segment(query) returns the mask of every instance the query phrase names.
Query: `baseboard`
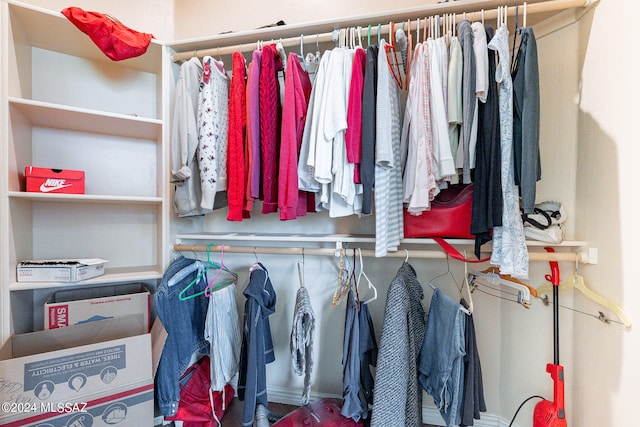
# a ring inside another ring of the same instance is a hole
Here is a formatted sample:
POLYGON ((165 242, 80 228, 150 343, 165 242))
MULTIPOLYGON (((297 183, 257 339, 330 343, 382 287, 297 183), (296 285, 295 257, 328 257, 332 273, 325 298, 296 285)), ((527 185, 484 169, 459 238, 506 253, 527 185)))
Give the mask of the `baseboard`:
MULTIPOLYGON (((291 405, 300 405, 301 390, 292 390, 288 388, 270 386, 268 389, 268 395, 269 401, 291 405)), ((509 422, 496 415, 483 413, 480 420, 474 420, 474 427, 508 427, 509 422)), ((437 408, 433 407, 423 407, 423 422, 429 424, 443 426, 443 420, 437 408)), ((310 400, 312 401, 324 398, 336 398, 340 399, 343 396, 334 394, 310 392, 310 400)))

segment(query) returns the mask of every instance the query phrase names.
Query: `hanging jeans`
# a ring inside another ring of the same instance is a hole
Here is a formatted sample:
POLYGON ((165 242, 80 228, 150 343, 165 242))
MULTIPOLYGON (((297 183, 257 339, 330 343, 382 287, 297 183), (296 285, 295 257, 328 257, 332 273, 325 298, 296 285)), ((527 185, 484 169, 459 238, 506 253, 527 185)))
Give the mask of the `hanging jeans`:
POLYGON ((464 369, 463 363, 465 354, 465 314, 460 310, 461 306, 436 288, 433 294, 428 315, 427 325, 419 361, 419 381, 426 392, 431 395, 445 422, 447 427, 459 425, 461 417, 461 407, 464 383, 463 373, 464 369))
MULTIPOLYGON (((178 296, 182 290, 194 281, 203 268, 203 264, 196 260, 180 257, 171 263, 165 272, 155 297, 156 311, 167 332, 168 336, 163 349, 157 372, 157 395, 159 407, 163 415, 172 416, 177 412, 180 395, 179 379, 189 366, 193 354, 197 352, 204 354, 208 353, 209 344, 204 337, 204 328, 208 304, 208 300, 204 295, 181 301, 178 296)), ((184 293, 185 297, 204 291, 207 283, 205 274, 196 282, 184 293)))

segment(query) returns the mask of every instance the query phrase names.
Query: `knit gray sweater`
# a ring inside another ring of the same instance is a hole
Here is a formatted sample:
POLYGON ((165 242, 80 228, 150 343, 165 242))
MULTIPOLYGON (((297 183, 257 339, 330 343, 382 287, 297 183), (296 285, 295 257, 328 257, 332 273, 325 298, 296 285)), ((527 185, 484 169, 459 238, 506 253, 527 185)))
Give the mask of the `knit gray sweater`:
POLYGON ((405 261, 398 271, 389 288, 385 308, 383 326, 379 349, 375 382, 371 427, 422 427, 422 393, 418 381, 418 359, 426 327, 426 316, 422 303, 423 291, 412 266, 405 261))

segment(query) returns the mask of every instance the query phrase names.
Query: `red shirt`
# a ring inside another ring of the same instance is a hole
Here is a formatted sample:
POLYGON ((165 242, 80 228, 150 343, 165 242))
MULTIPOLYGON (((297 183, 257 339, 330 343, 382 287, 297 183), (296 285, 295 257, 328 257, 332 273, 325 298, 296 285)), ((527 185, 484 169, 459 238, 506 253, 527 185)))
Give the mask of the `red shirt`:
POLYGON ((366 56, 364 49, 359 48, 355 50, 353 62, 353 69, 351 78, 347 119, 347 129, 345 134, 347 158, 348 162, 355 164, 354 179, 354 183, 361 183, 360 174, 362 127, 362 105, 366 56))
POLYGON ((248 217, 243 213, 245 189, 245 157, 244 152, 246 129, 246 94, 245 90, 246 66, 244 56, 239 52, 234 52, 232 56, 232 73, 229 98, 227 163, 228 197, 228 210, 227 221, 242 221, 243 217, 248 217))

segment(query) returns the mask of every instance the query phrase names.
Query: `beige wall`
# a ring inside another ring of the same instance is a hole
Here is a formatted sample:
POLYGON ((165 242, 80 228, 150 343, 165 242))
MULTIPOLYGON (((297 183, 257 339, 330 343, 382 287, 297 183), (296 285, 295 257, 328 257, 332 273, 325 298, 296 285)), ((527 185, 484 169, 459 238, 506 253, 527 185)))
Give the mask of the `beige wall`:
MULTIPOLYGON (((622 306, 639 323, 640 293, 635 267, 639 242, 637 164, 640 154, 637 118, 640 85, 635 82, 639 61, 633 34, 640 7, 635 0, 603 0, 578 22, 539 38, 542 107, 542 134, 543 180, 540 184, 538 200, 553 199, 563 200, 570 216, 569 237, 599 248, 599 265, 579 267, 589 286, 622 306)), ((640 338, 636 331, 624 331, 617 325, 605 325, 589 317, 562 310, 561 362, 566 368, 568 425, 586 427, 631 427, 637 425, 635 406, 640 400, 640 338)), ((203 37, 225 31, 250 29, 282 19, 291 24, 424 5, 425 1, 403 0, 392 4, 381 1, 246 1, 213 3, 197 0, 169 2, 165 0, 99 2, 84 0, 75 3, 86 9, 112 13, 129 26, 152 33, 164 40, 203 37)), ((551 397, 551 381, 544 371, 546 363, 552 361, 551 311, 536 300, 530 310, 476 293, 476 320, 490 413, 509 420, 520 402, 532 393, 551 397)), ((318 342, 320 362, 314 392, 339 393, 340 343, 340 317, 323 306, 330 298, 332 290, 331 286, 316 290, 322 336, 318 342)), ((371 224, 307 219, 289 227, 294 232, 370 231, 371 224)), ((286 312, 278 316, 277 334, 286 336, 293 298, 289 288, 296 269, 288 266, 279 275, 286 312)), ((230 225, 217 216, 204 224, 182 224, 183 228, 228 229, 262 231, 273 221, 257 219, 242 226, 230 225)), ((285 360, 268 371, 278 386, 301 382, 292 376, 285 360)), ((332 262, 307 260, 307 278, 315 276, 333 278, 332 262)), ((600 308, 584 297, 562 293, 562 303, 595 314, 600 308)), ((398 266, 392 262, 368 262, 381 284, 389 281, 398 266)), ((441 263, 417 266, 423 277, 433 277, 447 267, 441 263)), ((539 263, 532 268, 531 284, 538 287, 548 267, 539 263)), ((68 5, 59 1, 31 0, 27 2, 57 11, 68 5)), ((516 425, 529 426, 534 403, 529 403, 518 417, 516 425)), ((372 309, 379 327, 386 287, 378 286, 381 296, 372 309)), ((562 264, 565 276, 574 266, 562 264)), ((286 349, 281 347, 278 357, 286 359, 286 349)), ((246 265, 247 260, 238 260, 237 265, 246 265)))

